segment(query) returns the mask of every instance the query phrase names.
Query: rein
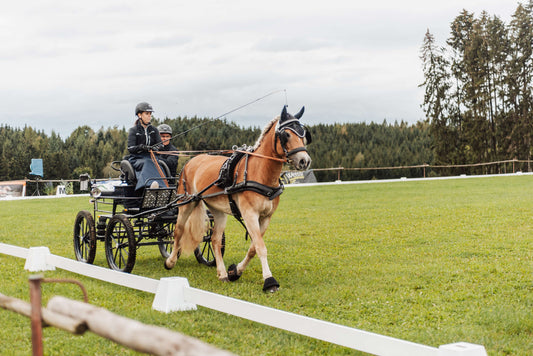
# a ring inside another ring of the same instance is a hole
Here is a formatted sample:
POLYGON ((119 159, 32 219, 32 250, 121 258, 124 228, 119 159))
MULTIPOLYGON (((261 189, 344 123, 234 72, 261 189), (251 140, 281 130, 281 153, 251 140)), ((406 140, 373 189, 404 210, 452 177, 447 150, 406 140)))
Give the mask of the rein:
MULTIPOLYGON (((278 158, 264 155, 248 151, 238 150, 229 150, 227 151, 217 151, 215 152, 226 153, 236 152, 243 153, 249 155, 258 157, 286 163, 289 161, 287 158, 283 159, 284 158, 278 158)), ((181 156, 181 152, 196 152, 194 151, 155 151, 155 153, 165 155, 177 156, 181 156)), ((299 147, 287 153, 287 155, 291 155, 300 151, 305 151, 307 150, 303 147, 299 147)))
POLYGON ((214 120, 217 120, 225 116, 235 112, 255 103, 264 99, 270 96, 281 92, 285 92, 285 100, 287 103, 287 96, 286 89, 282 89, 280 90, 276 90, 269 93, 240 106, 233 109, 212 119, 209 119, 206 121, 189 129, 179 133, 173 136, 171 136, 169 140, 171 140, 177 137, 184 135, 193 130, 199 128, 204 125, 214 120))
POLYGON ((150 150, 150 153, 151 159, 153 162, 157 170, 164 182, 167 188, 169 185, 167 179, 165 179, 166 175, 163 172, 155 156, 154 152, 150 150))
POLYGON ((285 163, 288 162, 288 159, 285 159, 279 158, 263 155, 256 153, 248 151, 236 150, 233 152, 237 152, 244 153, 244 154, 258 157, 268 159, 285 163))

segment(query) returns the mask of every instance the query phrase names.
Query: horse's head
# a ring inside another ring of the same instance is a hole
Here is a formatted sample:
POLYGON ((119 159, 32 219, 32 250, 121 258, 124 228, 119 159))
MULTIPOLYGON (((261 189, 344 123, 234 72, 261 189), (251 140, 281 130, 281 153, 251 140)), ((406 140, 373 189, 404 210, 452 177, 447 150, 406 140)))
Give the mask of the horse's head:
POLYGON ((289 162, 298 170, 305 170, 310 166, 311 158, 308 153, 305 146, 311 142, 311 134, 299 121, 302 116, 304 111, 304 106, 299 112, 293 116, 287 112, 286 106, 284 106, 278 122, 276 126, 276 138, 279 138, 280 144, 289 162))

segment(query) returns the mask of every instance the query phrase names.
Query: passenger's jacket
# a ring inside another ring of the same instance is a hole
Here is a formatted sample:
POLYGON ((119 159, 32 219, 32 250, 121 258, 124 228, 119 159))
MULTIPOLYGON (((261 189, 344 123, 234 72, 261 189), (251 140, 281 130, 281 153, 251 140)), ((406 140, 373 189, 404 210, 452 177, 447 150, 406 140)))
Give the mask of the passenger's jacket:
MULTIPOLYGON (((159 159, 163 160, 167 165, 170 170, 171 176, 174 177, 176 176, 178 163, 178 156, 176 155, 169 155, 161 154, 160 156, 159 154, 159 159)), ((177 151, 177 148, 171 143, 168 144, 158 151, 177 151)))

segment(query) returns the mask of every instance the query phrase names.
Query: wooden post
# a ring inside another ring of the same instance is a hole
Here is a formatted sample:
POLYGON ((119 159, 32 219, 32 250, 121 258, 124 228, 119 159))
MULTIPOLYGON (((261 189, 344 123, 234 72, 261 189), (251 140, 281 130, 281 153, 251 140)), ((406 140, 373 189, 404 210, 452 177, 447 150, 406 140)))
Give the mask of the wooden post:
POLYGON ((30 293, 31 313, 32 346, 33 354, 35 356, 42 356, 43 354, 42 332, 41 313, 41 289, 40 287, 42 276, 40 275, 29 276, 30 293))

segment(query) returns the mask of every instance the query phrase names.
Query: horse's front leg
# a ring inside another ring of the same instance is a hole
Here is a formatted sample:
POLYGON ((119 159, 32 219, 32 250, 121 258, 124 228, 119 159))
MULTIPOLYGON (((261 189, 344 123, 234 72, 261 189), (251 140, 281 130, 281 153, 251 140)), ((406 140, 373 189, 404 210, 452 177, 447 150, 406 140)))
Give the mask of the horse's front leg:
POLYGON ((277 291, 279 287, 279 283, 273 277, 268 263, 267 256, 267 250, 266 246, 264 242, 263 235, 254 242, 255 247, 257 255, 260 260, 261 264, 264 283, 263 289, 264 291, 273 292, 277 291))
MULTIPOLYGON (((267 258, 267 249, 263 237, 269 224, 271 217, 265 217, 259 221, 259 217, 255 214, 247 214, 243 215, 244 220, 252 241, 252 243, 245 258, 232 270, 238 279, 252 258, 257 255, 261 263, 264 283, 263 290, 266 291, 273 292, 277 291, 279 287, 279 283, 274 279, 270 270, 267 258)), ((231 279, 232 269, 230 265, 230 281, 231 279)))
POLYGON ((238 276, 242 275, 243 272, 247 267, 252 258, 256 255, 255 245, 252 242, 244 259, 236 266, 235 267, 235 274, 238 276))

